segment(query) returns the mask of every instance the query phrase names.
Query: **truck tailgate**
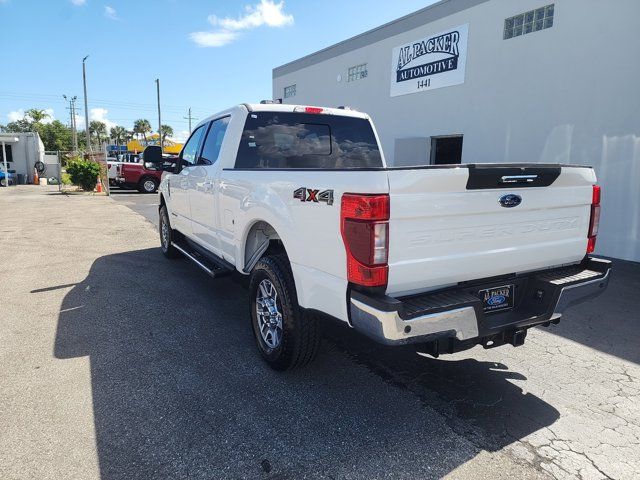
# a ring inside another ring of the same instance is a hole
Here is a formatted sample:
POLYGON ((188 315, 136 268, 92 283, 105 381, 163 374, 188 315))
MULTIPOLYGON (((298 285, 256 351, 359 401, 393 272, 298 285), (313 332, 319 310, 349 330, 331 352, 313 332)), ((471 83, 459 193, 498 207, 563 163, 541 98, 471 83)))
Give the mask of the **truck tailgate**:
POLYGON ((389 267, 388 295, 399 295, 413 293, 467 281, 579 262, 585 256, 592 198, 592 186, 596 181, 594 171, 589 167, 556 166, 465 165, 460 167, 402 168, 388 170, 390 198, 389 267), (516 206, 506 207, 499 200, 509 194, 518 195, 522 201, 516 206))

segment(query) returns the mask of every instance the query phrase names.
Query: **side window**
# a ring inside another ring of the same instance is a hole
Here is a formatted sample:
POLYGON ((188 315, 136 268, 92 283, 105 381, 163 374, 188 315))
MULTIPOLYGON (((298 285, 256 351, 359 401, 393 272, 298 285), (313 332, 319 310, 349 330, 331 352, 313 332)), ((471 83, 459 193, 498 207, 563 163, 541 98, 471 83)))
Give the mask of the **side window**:
POLYGON ((195 130, 184 146, 180 155, 182 162, 182 167, 196 165, 197 154, 200 143, 201 138, 204 131, 204 126, 201 126, 195 130))
POLYGON ((229 123, 230 117, 223 117, 212 122, 204 144, 202 154, 199 159, 198 163, 202 165, 213 165, 218 159, 222 143, 229 123))

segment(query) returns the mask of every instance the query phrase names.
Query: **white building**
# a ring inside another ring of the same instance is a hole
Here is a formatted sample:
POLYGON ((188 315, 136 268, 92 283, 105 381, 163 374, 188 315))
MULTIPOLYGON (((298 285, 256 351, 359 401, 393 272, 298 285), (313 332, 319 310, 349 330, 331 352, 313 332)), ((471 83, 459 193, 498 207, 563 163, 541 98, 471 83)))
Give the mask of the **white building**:
POLYGON ((636 25, 640 17, 640 0, 556 0, 445 0, 273 70, 273 96, 287 103, 335 106, 347 105, 372 115, 389 165, 453 163, 522 162, 580 164, 594 166, 603 190, 603 209, 597 253, 640 262, 640 34, 636 25))
MULTIPOLYGON (((37 133, 32 132, 26 133, 0 133, 0 141, 4 141, 7 154, 8 169, 15 172, 24 181, 30 183, 33 181, 34 166, 36 162, 43 161, 45 151, 43 143, 37 133)), ((4 169, 4 160, 0 143, 0 169, 4 169)))

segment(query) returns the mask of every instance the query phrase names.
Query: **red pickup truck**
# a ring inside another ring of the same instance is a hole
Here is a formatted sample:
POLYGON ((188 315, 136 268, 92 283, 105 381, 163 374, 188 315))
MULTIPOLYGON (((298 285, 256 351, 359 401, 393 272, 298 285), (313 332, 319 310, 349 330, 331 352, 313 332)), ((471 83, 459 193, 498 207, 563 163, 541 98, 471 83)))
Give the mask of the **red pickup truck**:
POLYGON ((131 189, 136 189, 142 193, 155 193, 161 181, 163 171, 172 171, 178 159, 178 156, 166 155, 162 155, 162 163, 150 162, 145 162, 144 158, 142 155, 140 163, 122 163, 117 165, 116 183, 120 188, 131 189))

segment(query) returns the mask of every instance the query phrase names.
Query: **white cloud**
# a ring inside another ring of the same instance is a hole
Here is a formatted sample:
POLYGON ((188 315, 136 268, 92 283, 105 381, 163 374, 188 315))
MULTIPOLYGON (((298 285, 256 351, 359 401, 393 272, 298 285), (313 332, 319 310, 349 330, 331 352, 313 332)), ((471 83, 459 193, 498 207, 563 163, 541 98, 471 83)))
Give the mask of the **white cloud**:
POLYGON ((220 47, 232 42, 239 37, 241 31, 252 29, 262 26, 275 27, 282 27, 294 24, 294 16, 284 12, 284 1, 276 2, 273 0, 261 0, 259 4, 245 6, 245 13, 237 18, 225 17, 223 19, 211 14, 208 18, 208 22, 216 29, 212 31, 206 31, 192 32, 189 36, 191 40, 199 46, 204 47, 220 47))
MULTIPOLYGON (((25 109, 21 108, 14 111, 8 112, 7 117, 9 122, 13 122, 21 120, 25 117, 25 109)), ((43 111, 49 116, 40 123, 47 124, 52 123, 55 119, 54 110, 51 108, 47 108, 43 111)))
POLYGON ((215 31, 211 32, 201 31, 191 33, 190 36, 191 40, 199 46, 204 47, 221 47, 237 39, 240 33, 227 31, 215 31))
MULTIPOLYGON (((117 124, 111 121, 107 118, 108 110, 103 108, 91 108, 89 111, 89 117, 90 121, 99 121, 105 123, 108 132, 111 128, 116 126, 117 124)), ((80 128, 80 125, 77 126, 80 128)))
POLYGON ((181 131, 174 132, 174 135, 170 138, 177 143, 185 143, 190 134, 188 130, 183 130, 181 131))
POLYGON ((86 0, 70 0, 73 5, 78 6, 84 6, 86 4, 86 0))
POLYGON ((23 119, 24 115, 24 109, 17 109, 19 110, 12 111, 7 114, 8 121, 10 122, 14 122, 23 119))
POLYGON ((108 5, 104 7, 104 16, 112 20, 119 20, 119 18, 117 14, 117 11, 112 7, 108 5))
POLYGON ((75 122, 77 130, 83 130, 85 126, 85 120, 84 115, 77 113, 75 115, 75 122))
POLYGON ((49 116, 41 122, 44 124, 48 124, 51 123, 55 120, 55 116, 54 111, 52 108, 46 108, 45 111, 49 116))

